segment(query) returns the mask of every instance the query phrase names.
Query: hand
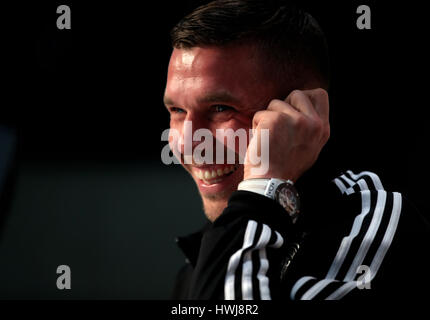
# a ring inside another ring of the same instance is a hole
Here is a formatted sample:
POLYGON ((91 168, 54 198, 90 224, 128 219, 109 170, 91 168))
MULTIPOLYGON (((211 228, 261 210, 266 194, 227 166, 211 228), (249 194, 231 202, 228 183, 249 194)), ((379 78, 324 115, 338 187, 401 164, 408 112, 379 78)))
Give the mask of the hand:
POLYGON ((323 89, 301 90, 293 90, 284 101, 275 99, 270 102, 266 110, 259 111, 254 114, 253 123, 254 134, 249 143, 244 164, 244 179, 259 178, 273 178, 288 179, 294 182, 315 163, 321 150, 328 140, 330 134, 328 93, 323 89), (250 155, 261 155, 261 129, 269 129, 269 157, 268 171, 263 174, 255 174, 256 170, 261 164, 254 164, 250 159, 250 155))

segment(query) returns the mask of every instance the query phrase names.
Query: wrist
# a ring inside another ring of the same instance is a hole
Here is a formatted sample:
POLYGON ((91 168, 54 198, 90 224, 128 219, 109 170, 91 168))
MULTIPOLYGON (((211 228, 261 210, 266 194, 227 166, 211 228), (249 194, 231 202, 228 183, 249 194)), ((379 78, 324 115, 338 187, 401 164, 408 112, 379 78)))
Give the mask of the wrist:
POLYGON ((244 171, 244 181, 247 180, 263 179, 267 179, 269 180, 273 178, 277 178, 283 180, 288 180, 294 183, 297 181, 298 177, 297 175, 290 173, 285 173, 285 172, 281 174, 279 172, 269 171, 263 175, 258 175, 252 174, 245 166, 244 171))
POLYGON ((241 181, 238 186, 238 190, 253 192, 267 197, 275 201, 279 204, 285 209, 292 219, 294 223, 299 213, 300 209, 300 201, 299 196, 296 189, 295 190, 294 183, 290 180, 286 180, 274 178, 253 178, 241 181))

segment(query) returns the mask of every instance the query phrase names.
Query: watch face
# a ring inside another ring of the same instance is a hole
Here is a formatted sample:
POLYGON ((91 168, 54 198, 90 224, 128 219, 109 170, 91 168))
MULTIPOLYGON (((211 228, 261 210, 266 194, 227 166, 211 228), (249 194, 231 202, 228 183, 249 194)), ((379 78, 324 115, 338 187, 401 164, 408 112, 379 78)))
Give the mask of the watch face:
POLYGON ((276 198, 278 202, 281 206, 285 208, 290 215, 295 215, 298 213, 300 204, 297 192, 293 189, 295 188, 289 184, 286 183, 279 186, 276 193, 276 198))

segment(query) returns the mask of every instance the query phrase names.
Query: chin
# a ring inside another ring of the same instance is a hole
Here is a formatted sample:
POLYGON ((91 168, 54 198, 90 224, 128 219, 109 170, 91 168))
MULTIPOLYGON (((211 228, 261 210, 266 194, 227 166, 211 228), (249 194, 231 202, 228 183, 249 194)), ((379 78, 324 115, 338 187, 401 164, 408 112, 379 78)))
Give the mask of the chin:
POLYGON ((214 193, 205 193, 199 192, 203 202, 203 207, 205 214, 209 220, 213 222, 217 218, 222 214, 223 210, 227 207, 228 201, 231 195, 237 188, 237 184, 233 184, 228 186, 224 189, 218 192, 214 193))
POLYGON ((212 222, 213 222, 220 216, 227 205, 228 201, 228 198, 224 200, 212 200, 204 199, 203 197, 203 204, 204 212, 207 218, 212 222))
POLYGON ((184 165, 185 169, 189 172, 196 184, 203 202, 204 212, 208 219, 213 222, 217 218, 219 217, 225 208, 232 193, 237 190, 238 184, 243 180, 244 168, 243 164, 213 164, 211 165, 203 165, 199 166, 195 165, 184 165))

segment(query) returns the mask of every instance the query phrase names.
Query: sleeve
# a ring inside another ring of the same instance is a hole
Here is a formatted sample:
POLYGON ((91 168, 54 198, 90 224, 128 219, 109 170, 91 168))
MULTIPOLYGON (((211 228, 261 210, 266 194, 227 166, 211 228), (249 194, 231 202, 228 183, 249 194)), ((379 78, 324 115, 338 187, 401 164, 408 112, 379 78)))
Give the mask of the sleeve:
POLYGON ((326 230, 320 230, 314 241, 314 249, 308 252, 307 263, 316 265, 312 272, 302 272, 290 288, 290 299, 295 300, 336 300, 340 299, 363 300, 419 300, 421 291, 429 286, 427 274, 430 265, 426 256, 430 248, 430 230, 428 222, 401 193, 385 190, 378 176, 374 173, 365 171, 358 174, 348 171, 333 181, 342 195, 336 203, 331 203, 332 207, 337 206, 341 208, 333 218, 344 222, 340 233, 332 232, 333 236, 326 230), (328 263, 324 265, 316 263, 317 253, 325 257, 328 263), (321 246, 327 239, 331 239, 331 246, 321 246))
POLYGON ((378 176, 372 172, 364 171, 357 174, 348 171, 335 179, 320 201, 312 201, 312 197, 305 197, 303 204, 308 209, 295 225, 283 208, 274 201, 261 195, 245 191, 234 192, 226 209, 203 236, 197 261, 190 282, 189 299, 261 300, 278 299, 286 300, 368 300, 389 299, 418 300, 426 296, 418 293, 429 287, 429 279, 426 275, 430 267, 427 257, 430 247, 430 230, 428 222, 401 193, 385 190, 378 176), (300 248, 286 271, 284 267, 294 243, 300 243, 300 248), (307 230, 304 242, 300 240, 303 234, 300 230, 307 230))
POLYGON ((256 300, 271 300, 279 289, 279 277, 283 250, 285 250, 286 239, 294 234, 293 225, 290 218, 282 207, 274 201, 261 195, 246 191, 235 191, 229 200, 228 206, 207 232, 203 235, 198 258, 191 281, 189 299, 256 300))

